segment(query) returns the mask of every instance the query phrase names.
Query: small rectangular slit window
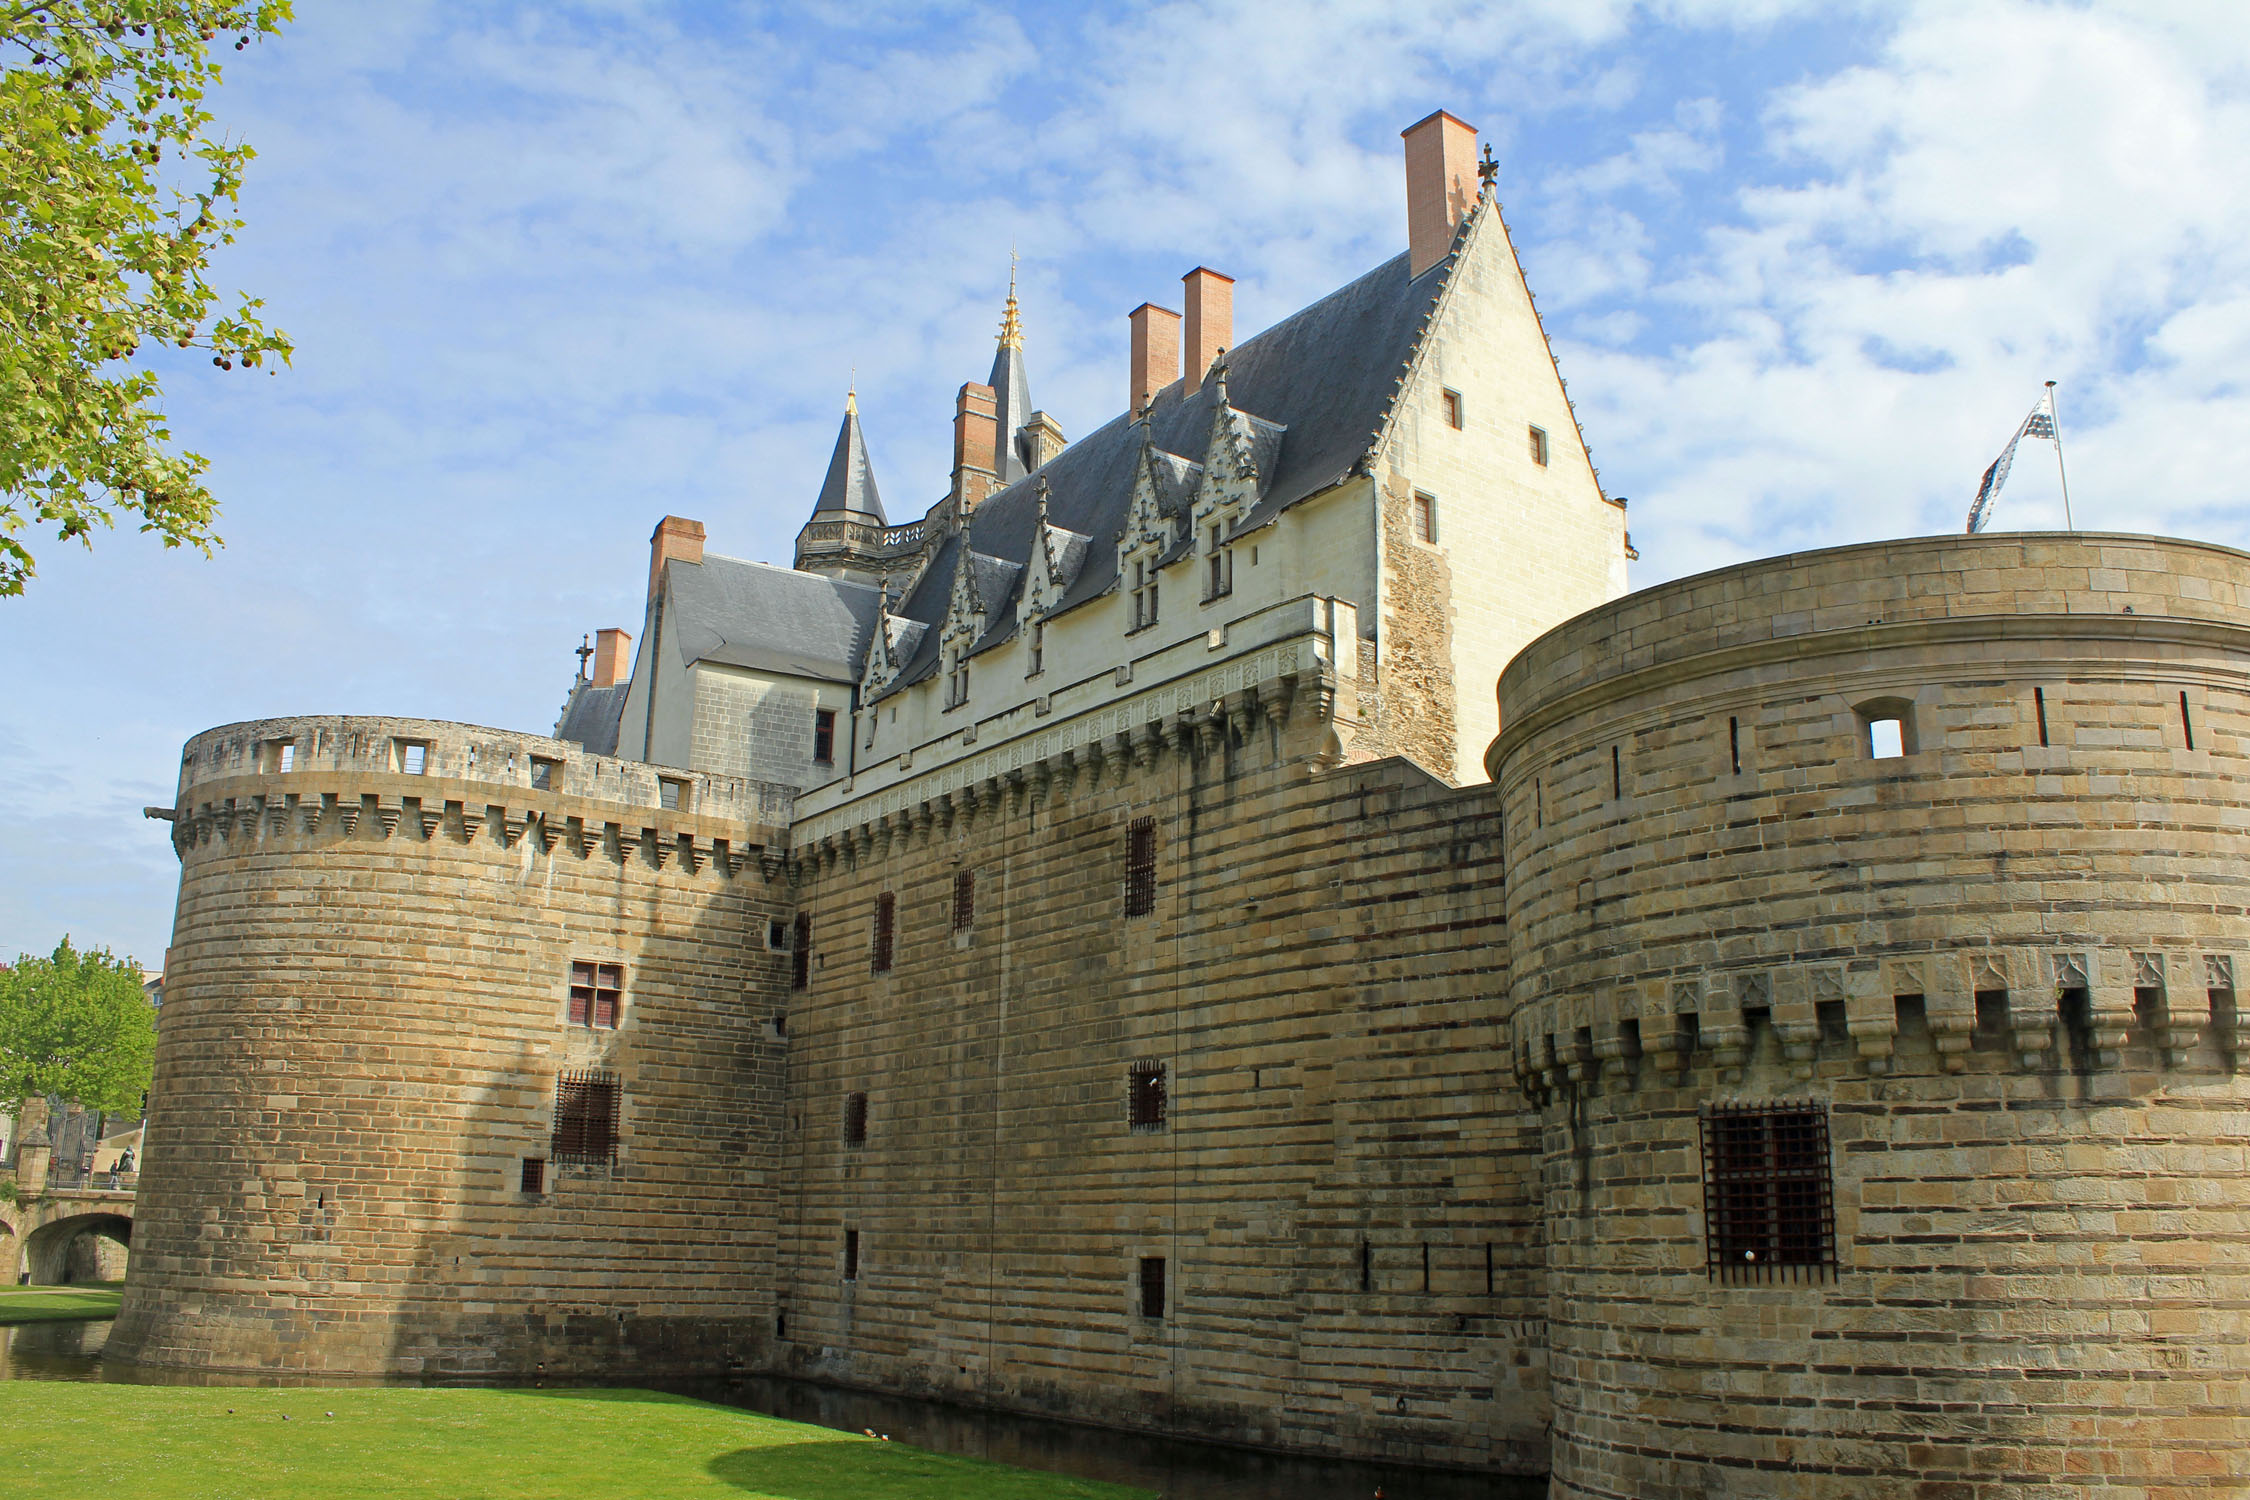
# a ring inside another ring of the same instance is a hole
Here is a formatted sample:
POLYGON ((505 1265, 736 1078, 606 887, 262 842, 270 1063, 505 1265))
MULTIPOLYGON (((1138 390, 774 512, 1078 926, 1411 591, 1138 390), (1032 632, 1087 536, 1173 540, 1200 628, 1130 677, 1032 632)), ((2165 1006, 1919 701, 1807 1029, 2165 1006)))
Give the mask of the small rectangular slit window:
POLYGON ((1622 800, 1621 749, 1618 745, 1612 745, 1612 800, 1622 800))
POLYGON ((2050 743, 2048 722, 2043 688, 2034 687, 2034 702, 2039 742, 2042 747, 2048 747, 2050 743))
POLYGON ((580 961, 572 963, 568 1002, 568 1024, 615 1030, 619 1021, 623 980, 623 966, 619 964, 580 961))
POLYGON ((1416 492, 1413 497, 1413 528, 1415 540, 1430 545, 1436 545, 1438 525, 1436 513, 1436 497, 1426 492, 1416 492))
POLYGON ((868 1098, 865 1092, 852 1092, 846 1096, 843 1119, 843 1144, 854 1147, 864 1145, 867 1139, 868 1117, 868 1098))
POLYGON ((541 1157, 529 1157, 521 1159, 520 1192, 529 1195, 543 1195, 546 1159, 541 1157))
POLYGON ((832 766, 834 759, 836 710, 816 708, 813 738, 813 759, 816 764, 832 766))
POLYGON ((1534 464, 1542 467, 1547 466, 1549 459, 1548 433, 1535 425, 1528 428, 1530 458, 1534 464))
POLYGON ((811 915, 806 912, 799 912, 794 919, 791 942, 792 962, 792 989, 799 991, 809 989, 811 950, 811 915))
POLYGON ((2180 694, 2180 713, 2183 729, 2185 748, 2192 751, 2195 747, 2194 736, 2188 693, 2183 690, 2180 694))
POLYGON ((1448 426, 1456 430, 1463 428, 1463 399, 1459 392, 1448 389, 1442 392, 1442 401, 1444 417, 1448 426))
POLYGON ((1361 1292, 1366 1293, 1373 1291, 1372 1251, 1371 1243, 1363 1238, 1359 1247, 1359 1288, 1361 1292))
POLYGON ((1769 1104, 1707 1104, 1700 1116, 1704 1176, 1707 1275, 1726 1282, 1833 1278, 1837 1262, 1827 1109, 1815 1101, 1769 1104))
POLYGON ((964 870, 956 873, 953 888, 952 915, 952 931, 965 932, 973 928, 975 907, 975 876, 973 871, 964 870))
POLYGON ((842 1279, 846 1282, 856 1282, 859 1277, 860 1257, 860 1232, 856 1229, 846 1229, 844 1234, 842 1279))
POLYGON ((561 1163, 588 1166, 609 1166, 615 1161, 622 1084, 615 1073, 596 1070, 565 1071, 558 1079, 549 1159, 561 1163))
POLYGON ((1130 1129, 1141 1132, 1151 1132, 1164 1128, 1167 1116, 1167 1065, 1159 1061, 1140 1061, 1132 1064, 1128 1072, 1128 1121, 1130 1129))
POLYGON ((1140 1315, 1145 1319, 1160 1320, 1165 1317, 1167 1300, 1166 1261, 1164 1257, 1140 1257, 1138 1272, 1140 1315))
POLYGON ((1148 915, 1154 911, 1156 891, 1155 821, 1152 816, 1133 820, 1129 828, 1125 890, 1125 915, 1130 916, 1148 915))
POLYGON ((871 967, 873 973, 882 974, 890 972, 893 966, 895 926, 895 895, 889 891, 878 895, 875 912, 872 944, 871 967))
POLYGON ((530 757, 530 784, 533 789, 550 791, 558 789, 561 762, 550 758, 530 757))
POLYGON ((1739 734, 1739 718, 1730 716, 1728 733, 1729 747, 1730 774, 1741 775, 1740 739, 1739 734))

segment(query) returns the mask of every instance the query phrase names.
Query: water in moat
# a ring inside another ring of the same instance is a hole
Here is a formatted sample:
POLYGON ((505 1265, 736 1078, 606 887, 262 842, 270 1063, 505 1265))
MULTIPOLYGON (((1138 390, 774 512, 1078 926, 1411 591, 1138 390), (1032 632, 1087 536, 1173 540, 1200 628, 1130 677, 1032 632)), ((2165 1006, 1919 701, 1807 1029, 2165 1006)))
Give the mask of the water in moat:
MULTIPOLYGON (((1170 1500, 1363 1500, 1381 1493, 1388 1500, 1540 1500, 1548 1491, 1544 1480, 1282 1456, 1219 1445, 1175 1440, 780 1379, 747 1378, 681 1388, 683 1393, 791 1420, 855 1432, 870 1430, 926 1449, 1143 1488, 1170 1500)), ((0 1326, 0 1379, 190 1383, 171 1372, 104 1365, 100 1358, 111 1324, 103 1319, 0 1326)))

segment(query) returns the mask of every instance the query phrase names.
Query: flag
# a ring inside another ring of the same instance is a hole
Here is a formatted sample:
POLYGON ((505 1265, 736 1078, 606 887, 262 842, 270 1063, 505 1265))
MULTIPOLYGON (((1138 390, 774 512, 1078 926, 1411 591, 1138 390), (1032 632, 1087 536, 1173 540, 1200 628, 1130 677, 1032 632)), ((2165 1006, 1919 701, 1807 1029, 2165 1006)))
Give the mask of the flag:
POLYGON ((2056 430, 2051 405, 2052 391, 2043 395, 1999 456, 1985 471, 1977 494, 1969 512, 1966 531, 1969 535, 1979 533, 1989 522, 1992 503, 2009 475, 2018 444, 2026 437, 2056 440, 2056 430))

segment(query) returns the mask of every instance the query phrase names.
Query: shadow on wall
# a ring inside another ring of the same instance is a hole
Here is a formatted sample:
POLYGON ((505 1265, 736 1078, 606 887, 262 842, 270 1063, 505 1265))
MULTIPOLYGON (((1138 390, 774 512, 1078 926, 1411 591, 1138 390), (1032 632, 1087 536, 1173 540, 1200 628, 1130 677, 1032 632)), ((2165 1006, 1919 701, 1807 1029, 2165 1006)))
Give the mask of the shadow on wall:
POLYGON ((34 1231, 23 1243, 19 1270, 30 1284, 47 1285, 123 1280, 125 1275, 132 1228, 131 1219, 114 1213, 95 1212, 58 1220, 34 1231))

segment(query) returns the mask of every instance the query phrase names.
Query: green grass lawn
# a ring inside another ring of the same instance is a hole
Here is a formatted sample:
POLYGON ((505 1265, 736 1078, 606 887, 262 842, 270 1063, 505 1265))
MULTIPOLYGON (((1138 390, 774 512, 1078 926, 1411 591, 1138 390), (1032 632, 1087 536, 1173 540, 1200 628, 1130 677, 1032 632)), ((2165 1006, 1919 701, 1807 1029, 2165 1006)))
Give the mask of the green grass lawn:
POLYGON ((668 1500, 672 1497, 784 1500, 1148 1500, 1148 1492, 950 1456, 648 1391, 198 1387, 15 1381, 0 1388, 0 1492, 31 1494, 116 1493, 149 1500, 388 1500, 403 1496, 469 1500, 668 1500), (37 1475, 31 1489, 5 1488, 37 1475))
POLYGON ((0 1287, 0 1324, 112 1317, 118 1312, 122 1282, 64 1286, 0 1287))

